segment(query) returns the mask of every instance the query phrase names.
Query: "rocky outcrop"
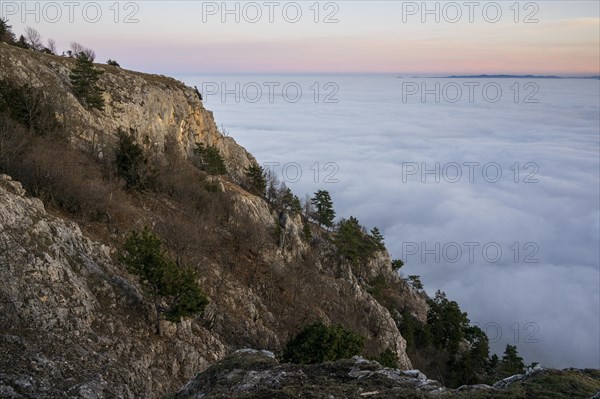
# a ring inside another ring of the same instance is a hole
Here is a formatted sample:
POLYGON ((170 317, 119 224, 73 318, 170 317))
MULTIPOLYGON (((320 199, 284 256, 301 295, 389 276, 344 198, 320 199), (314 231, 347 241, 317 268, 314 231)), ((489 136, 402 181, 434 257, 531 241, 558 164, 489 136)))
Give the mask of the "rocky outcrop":
POLYGON ((418 370, 400 370, 384 367, 376 362, 366 360, 360 357, 329 363, 309 365, 287 364, 278 362, 271 354, 248 349, 243 351, 238 351, 204 372, 199 374, 173 395, 171 399, 184 399, 241 398, 248 399, 271 398, 306 398, 323 399, 338 398, 353 399, 368 398, 395 399, 400 398, 507 399, 550 397, 564 399, 587 399, 600 383, 600 373, 592 370, 582 376, 587 379, 587 386, 575 385, 577 376, 581 371, 565 370, 561 371, 538 369, 515 381, 511 384, 500 386, 495 383, 493 387, 485 384, 465 386, 455 389, 444 388, 439 382, 430 379, 418 370))
POLYGON ((194 89, 186 86, 181 82, 168 77, 138 73, 107 65, 96 65, 105 73, 101 76, 100 85, 105 91, 104 97, 106 105, 104 111, 89 110, 82 106, 72 92, 69 75, 75 63, 74 59, 38 53, 19 49, 0 42, 0 79, 7 79, 19 85, 28 84, 40 89, 55 108, 64 124, 71 133, 71 139, 76 145, 96 153, 98 157, 111 156, 118 128, 133 133, 138 143, 142 144, 148 152, 160 157, 171 141, 182 154, 191 157, 197 142, 216 146, 224 156, 230 174, 237 180, 243 177, 245 168, 255 161, 254 157, 236 143, 234 139, 219 133, 211 112, 205 109, 194 89))
POLYGON ((399 370, 382 367, 376 362, 357 357, 332 363, 309 365, 301 365, 280 363, 269 353, 247 349, 234 353, 218 364, 199 374, 174 395, 173 399, 226 398, 293 398, 304 397, 328 399, 332 397, 345 398, 362 398, 371 396, 379 398, 397 398, 409 394, 413 397, 424 398, 426 393, 439 394, 446 391, 437 381, 430 380, 417 370, 399 370))
POLYGON ((226 346, 198 321, 186 320, 177 324, 162 321, 161 335, 156 334, 156 316, 153 306, 145 301, 142 293, 111 260, 110 248, 86 238, 76 224, 67 222, 47 214, 40 200, 25 197, 21 185, 4 175, 0 177, 0 397, 64 398, 69 397, 152 397, 176 387, 183 381, 226 354, 226 346))

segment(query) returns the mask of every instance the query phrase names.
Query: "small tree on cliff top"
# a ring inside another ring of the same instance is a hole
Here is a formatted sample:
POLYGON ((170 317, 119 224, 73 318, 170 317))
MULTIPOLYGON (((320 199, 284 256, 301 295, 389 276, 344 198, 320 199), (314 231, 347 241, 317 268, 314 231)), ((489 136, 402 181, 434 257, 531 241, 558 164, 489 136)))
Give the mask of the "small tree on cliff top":
POLYGON ((70 75, 71 82, 73 86, 73 90, 77 97, 86 105, 99 110, 103 110, 104 108, 103 90, 98 85, 99 78, 104 72, 101 70, 95 68, 93 62, 85 52, 82 52, 78 54, 75 67, 70 75))

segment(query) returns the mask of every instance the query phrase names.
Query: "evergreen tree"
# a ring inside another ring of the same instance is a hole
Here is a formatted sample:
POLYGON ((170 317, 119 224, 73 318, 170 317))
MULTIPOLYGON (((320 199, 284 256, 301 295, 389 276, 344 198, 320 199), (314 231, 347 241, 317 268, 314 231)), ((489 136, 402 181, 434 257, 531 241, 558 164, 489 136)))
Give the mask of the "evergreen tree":
POLYGON ((333 208, 333 204, 329 192, 325 190, 318 190, 315 194, 311 201, 315 208, 315 219, 319 224, 320 226, 331 227, 333 226, 333 221, 335 217, 335 212, 333 208))
POLYGON ((380 251, 385 250, 384 238, 377 227, 374 227, 371 231, 371 237, 375 245, 376 250, 380 251))
POLYGON ((260 195, 265 195, 267 184, 264 169, 260 165, 256 164, 251 164, 246 170, 246 175, 250 182, 251 187, 253 191, 260 195))
POLYGON ((410 275, 407 277, 408 281, 413 288, 418 291, 422 290, 424 287, 420 279, 420 276, 416 275, 410 275))
POLYGON ((393 261, 392 259, 392 268, 396 271, 403 267, 404 263, 402 260, 398 259, 394 259, 393 261))
POLYGON ((469 344, 469 355, 472 361, 475 373, 484 374, 488 366, 489 358, 489 341, 487 336, 483 330, 477 326, 468 326, 465 330, 465 338, 469 344))
POLYGON ((312 237, 312 233, 308 221, 305 221, 303 225, 303 239, 308 242, 310 241, 312 237))
POLYGON ((8 24, 8 20, 1 18, 0 19, 0 42, 4 42, 10 44, 14 42, 15 38, 14 34, 12 31, 12 26, 8 24))
POLYGON ((407 352, 412 351, 415 346, 415 336, 416 322, 408 309, 404 309, 401 315, 401 319, 399 329, 401 334, 406 341, 406 348, 407 352))
POLYGON ((470 385, 481 383, 486 381, 488 367, 489 345, 488 339, 484 332, 477 326, 468 326, 464 332, 465 338, 469 345, 468 351, 462 353, 459 359, 451 358, 451 362, 448 366, 449 374, 449 382, 451 385, 458 386, 467 384, 470 385))
POLYGON ((302 206, 299 198, 295 195, 293 195, 289 209, 291 213, 295 215, 300 214, 302 210, 302 206))
POLYGON ((104 110, 104 100, 102 96, 103 91, 98 85, 99 78, 104 72, 101 70, 95 68, 92 61, 85 52, 78 53, 76 64, 70 76, 71 82, 73 86, 73 90, 77 97, 87 105, 93 108, 100 110, 104 110))
POLYGON ((497 355, 495 354, 494 354, 490 357, 489 362, 489 374, 499 366, 499 359, 497 355))
POLYGON ((120 129, 117 133, 118 140, 116 153, 114 162, 118 175, 124 179, 128 188, 144 188, 147 176, 147 160, 144 154, 142 147, 136 143, 133 136, 126 133, 120 129))
POLYGON ((175 322, 185 317, 201 313, 208 303, 208 299, 197 283, 195 273, 190 269, 180 268, 170 259, 166 255, 162 248, 162 243, 160 239, 146 228, 140 233, 133 231, 127 239, 119 256, 119 260, 125 264, 128 271, 139 276, 141 284, 147 293, 156 300, 157 310, 161 311, 158 304, 163 300, 170 306, 164 311, 168 319, 175 322))
POLYGON ((522 358, 518 354, 517 347, 509 344, 507 344, 501 363, 501 369, 505 377, 506 377, 521 373, 523 372, 525 366, 522 358))
MULTIPOLYGON (((302 211, 302 205, 299 198, 295 195, 293 193, 290 188, 288 188, 285 182, 281 182, 278 189, 274 190, 270 185, 267 195, 271 197, 272 202, 279 208, 289 211, 289 213, 293 215, 300 214, 302 211), (270 191, 274 191, 270 193, 270 191)), ((275 181, 271 183, 273 183, 274 185, 275 181)))
POLYGON ((372 258, 376 250, 375 245, 371 237, 366 234, 364 229, 356 218, 351 216, 349 219, 343 219, 338 223, 333 242, 335 244, 337 254, 341 256, 353 265, 358 267, 363 266, 372 258))
POLYGON ((293 201, 294 195, 291 190, 286 186, 285 182, 282 182, 277 192, 275 204, 280 208, 290 210, 293 201))
POLYGON ((30 49, 30 47, 24 35, 20 35, 18 40, 15 42, 15 46, 25 49, 30 49))
POLYGON ((217 147, 209 145, 210 146, 206 146, 202 143, 197 143, 197 147, 193 151, 198 155, 200 162, 200 169, 212 175, 225 175, 227 172, 226 166, 224 160, 217 147))
POLYGON ((43 135, 56 130, 60 125, 56 111, 49 100, 44 96, 43 92, 28 84, 21 86, 15 84, 9 80, 0 79, 0 112, 8 112, 12 118, 25 126, 29 129, 37 134, 43 135))
POLYGON ((466 313, 462 312, 456 302, 448 300, 445 293, 438 290, 433 300, 428 301, 430 308, 428 313, 427 322, 431 331, 434 346, 441 349, 446 349, 451 355, 458 354, 459 346, 465 334, 464 332, 468 325, 469 321, 466 313))

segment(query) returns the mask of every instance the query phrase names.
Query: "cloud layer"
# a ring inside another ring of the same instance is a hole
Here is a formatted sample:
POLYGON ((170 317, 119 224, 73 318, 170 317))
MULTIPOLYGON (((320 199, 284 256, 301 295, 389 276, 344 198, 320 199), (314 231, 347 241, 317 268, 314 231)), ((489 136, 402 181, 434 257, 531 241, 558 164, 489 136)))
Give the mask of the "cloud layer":
POLYGON ((205 96, 206 106, 215 112, 216 120, 262 162, 280 162, 275 171, 287 174, 288 185, 300 196, 322 188, 330 190, 339 217, 357 216, 366 227, 379 226, 392 256, 405 259, 404 274, 420 274, 429 293, 440 289, 459 302, 472 320, 488 331, 494 351, 501 353, 506 343, 517 344, 526 361, 538 361, 549 367, 600 367, 600 277, 599 131, 600 93, 598 80, 503 80, 401 79, 388 75, 279 75, 182 77, 189 84, 210 89, 210 82, 217 83, 218 92, 205 96), (232 93, 222 98, 222 88, 235 92, 235 82, 240 83, 238 103, 232 93), (281 90, 286 87, 303 89, 301 98, 293 103, 294 92, 281 90), (257 87, 263 87, 263 96, 256 103, 257 87), (270 102, 267 86, 276 87, 270 102), (457 87, 464 92, 457 98, 457 87), (468 87, 474 88, 469 99, 468 87))

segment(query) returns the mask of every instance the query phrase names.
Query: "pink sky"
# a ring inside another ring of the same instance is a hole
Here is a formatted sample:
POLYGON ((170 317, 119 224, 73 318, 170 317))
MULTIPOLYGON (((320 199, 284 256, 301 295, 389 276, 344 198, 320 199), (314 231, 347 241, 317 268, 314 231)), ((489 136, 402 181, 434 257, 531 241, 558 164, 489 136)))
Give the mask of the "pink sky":
MULTIPOLYGON (((275 22, 262 21, 258 23, 236 22, 230 15, 206 15, 206 2, 139 2, 135 16, 137 23, 114 23, 115 15, 110 2, 102 2, 102 19, 92 24, 77 18, 73 23, 49 23, 43 19, 37 24, 30 16, 17 14, 9 16, 15 31, 21 33, 26 26, 34 26, 45 38, 54 37, 61 49, 67 49, 72 40, 94 48, 101 63, 109 58, 116 59, 126 68, 169 74, 214 72, 236 73, 251 72, 314 73, 323 72, 339 73, 374 72, 408 74, 518 73, 525 74, 600 75, 600 18, 598 1, 536 1, 537 9, 526 9, 524 2, 517 17, 510 7, 513 2, 501 2, 503 17, 496 23, 489 23, 475 12, 473 22, 448 23, 443 16, 440 24, 428 16, 403 14, 406 2, 387 2, 367 1, 335 2, 334 17, 339 21, 333 24, 315 23, 312 2, 302 2, 303 18, 297 23, 288 23, 275 13, 275 22), (536 18, 537 23, 522 23, 528 14, 536 18)), ((332 10, 321 9, 317 19, 323 20, 332 10)), ((123 19, 129 10, 121 10, 118 18, 123 19)), ((440 10, 447 3, 438 1, 440 10)))

